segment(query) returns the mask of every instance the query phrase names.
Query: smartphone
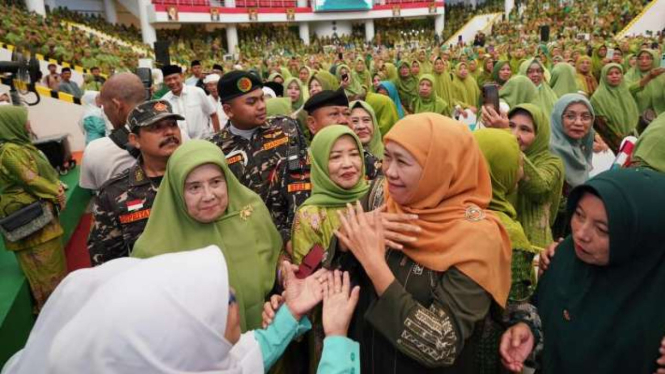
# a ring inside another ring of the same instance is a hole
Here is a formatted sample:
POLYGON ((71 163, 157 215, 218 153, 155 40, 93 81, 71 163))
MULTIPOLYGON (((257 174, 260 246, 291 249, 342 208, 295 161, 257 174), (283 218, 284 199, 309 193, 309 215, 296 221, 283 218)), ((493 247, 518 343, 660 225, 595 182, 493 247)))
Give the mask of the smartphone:
POLYGON ((614 55, 614 49, 608 49, 607 52, 606 57, 608 60, 612 60, 614 55))
POLYGON ((663 53, 661 57, 660 67, 663 68, 665 68, 665 53, 663 53))
POLYGON ((316 271, 319 267, 324 259, 325 252, 323 248, 320 244, 315 244, 310 250, 308 254, 304 257, 302 262, 299 266, 298 270, 295 272, 296 278, 300 279, 304 279, 316 271))
POLYGON ((496 113, 500 113, 499 96, 499 90, 498 85, 494 84, 485 84, 482 91, 483 97, 483 105, 491 106, 496 112, 496 113))

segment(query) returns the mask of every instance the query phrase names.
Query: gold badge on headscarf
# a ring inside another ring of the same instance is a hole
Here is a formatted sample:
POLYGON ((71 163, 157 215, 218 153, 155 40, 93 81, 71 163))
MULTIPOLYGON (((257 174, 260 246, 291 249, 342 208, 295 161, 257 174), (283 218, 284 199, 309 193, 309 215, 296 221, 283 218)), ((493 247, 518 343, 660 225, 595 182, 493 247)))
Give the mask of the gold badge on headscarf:
POLYGON ((251 205, 247 205, 241 209, 239 215, 242 220, 246 221, 252 214, 254 209, 251 205))
POLYGON ((465 219, 470 222, 477 222, 482 220, 485 219, 485 212, 479 207, 475 205, 469 205, 466 210, 465 213, 465 219))

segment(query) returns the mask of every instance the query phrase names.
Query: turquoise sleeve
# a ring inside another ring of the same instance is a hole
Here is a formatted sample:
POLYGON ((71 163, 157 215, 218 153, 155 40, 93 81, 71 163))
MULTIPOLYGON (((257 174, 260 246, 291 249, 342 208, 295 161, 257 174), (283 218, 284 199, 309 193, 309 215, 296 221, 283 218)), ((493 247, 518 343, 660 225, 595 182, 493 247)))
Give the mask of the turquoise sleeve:
POLYGON ((341 336, 333 336, 325 338, 322 356, 318 367, 317 374, 360 374, 360 367, 359 344, 349 338, 341 336))
POLYGON ((286 306, 282 305, 276 314, 272 324, 265 329, 260 329, 254 330, 254 336, 259 344, 262 353, 265 371, 267 372, 272 366, 281 356, 291 341, 311 329, 311 324, 307 317, 303 317, 298 323, 294 318, 286 306))

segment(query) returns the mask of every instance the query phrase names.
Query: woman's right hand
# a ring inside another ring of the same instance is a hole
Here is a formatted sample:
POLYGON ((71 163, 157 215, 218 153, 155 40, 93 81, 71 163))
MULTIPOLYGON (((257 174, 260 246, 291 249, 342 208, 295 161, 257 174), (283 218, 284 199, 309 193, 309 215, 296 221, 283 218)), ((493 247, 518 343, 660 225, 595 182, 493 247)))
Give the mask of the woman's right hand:
POLYGON ((505 368, 514 372, 521 372, 524 366, 524 362, 533 349, 535 340, 529 326, 521 322, 509 328, 502 336, 500 344, 500 350, 501 360, 505 368))
MULTIPOLYGON (((410 222, 414 222, 418 220, 418 216, 414 214, 408 214, 388 213, 386 205, 384 204, 378 208, 383 226, 384 230, 384 237, 386 246, 392 249, 400 250, 403 248, 403 244, 411 243, 417 240, 417 237, 403 234, 404 233, 411 233, 416 235, 423 230, 417 225, 410 222)), ((365 214, 373 214, 371 211, 365 214)))
POLYGON ((560 238, 555 242, 551 243, 547 248, 540 252, 539 257, 538 274, 539 278, 548 268, 552 258, 555 254, 555 252, 559 244, 565 239, 560 238))
POLYGON ((359 285, 350 290, 350 280, 349 273, 336 270, 327 274, 327 281, 323 288, 323 302, 322 321, 324 330, 326 337, 331 336, 346 336, 351 319, 359 298, 359 285))

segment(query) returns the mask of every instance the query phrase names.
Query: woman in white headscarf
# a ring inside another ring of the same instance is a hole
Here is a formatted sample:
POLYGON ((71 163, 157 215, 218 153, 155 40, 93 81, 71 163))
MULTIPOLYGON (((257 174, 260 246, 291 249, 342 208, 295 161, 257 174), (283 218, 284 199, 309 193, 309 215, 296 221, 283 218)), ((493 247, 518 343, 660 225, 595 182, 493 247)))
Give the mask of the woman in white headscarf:
POLYGON ((324 297, 324 319, 328 307, 328 329, 331 333, 325 342, 327 353, 319 365, 319 373, 358 371, 358 345, 342 336, 349 321, 358 296, 358 289, 349 292, 348 273, 342 279, 338 271, 334 274, 321 270, 302 280, 296 280, 292 267, 284 265, 286 277, 285 305, 280 308, 268 329, 250 331, 241 335, 238 308, 233 290, 229 287, 227 266, 221 250, 213 245, 200 250, 167 254, 147 259, 124 258, 111 261, 99 267, 73 272, 54 292, 39 317, 24 349, 11 358, 1 374, 28 373, 86 373, 107 374, 158 373, 162 374, 227 373, 264 373, 277 360, 291 340, 311 328, 305 314, 324 297))
POLYGON ((97 98, 100 93, 97 91, 85 91, 85 92, 81 99, 81 103, 84 111, 79 123, 79 125, 85 136, 86 140, 86 145, 93 140, 107 136, 106 135, 106 124, 100 107, 97 102, 97 98))

